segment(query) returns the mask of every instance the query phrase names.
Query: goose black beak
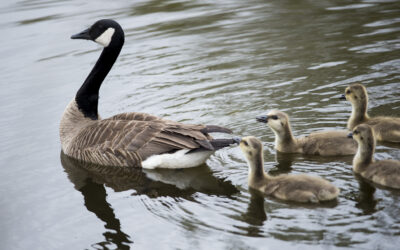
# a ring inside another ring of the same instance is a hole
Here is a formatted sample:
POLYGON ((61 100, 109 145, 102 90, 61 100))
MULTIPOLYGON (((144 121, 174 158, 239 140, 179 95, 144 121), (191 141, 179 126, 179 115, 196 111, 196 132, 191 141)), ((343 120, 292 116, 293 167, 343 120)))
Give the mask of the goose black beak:
POLYGON ((343 94, 338 98, 341 100, 346 100, 346 98, 344 94, 343 94))
POLYGON ((242 139, 239 137, 236 137, 232 138, 233 140, 236 144, 240 144, 240 143, 242 139))
POLYGON ((351 132, 346 136, 349 138, 353 138, 353 133, 351 132))
POLYGON ((262 116, 257 116, 256 119, 258 122, 267 123, 268 123, 268 115, 264 115, 262 116))
POLYGON ((71 39, 79 39, 92 40, 92 39, 89 33, 90 29, 90 28, 87 29, 77 34, 71 36, 71 39))

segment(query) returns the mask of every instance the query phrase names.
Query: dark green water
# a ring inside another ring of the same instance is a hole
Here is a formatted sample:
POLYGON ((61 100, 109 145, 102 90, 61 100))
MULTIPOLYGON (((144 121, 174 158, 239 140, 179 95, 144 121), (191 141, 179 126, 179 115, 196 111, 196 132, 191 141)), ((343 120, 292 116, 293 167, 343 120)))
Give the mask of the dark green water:
MULTIPOLYGON (((281 109, 290 114, 295 135, 303 135, 318 130, 344 128, 351 109, 350 104, 337 99, 349 83, 362 82, 369 90, 371 115, 400 115, 400 3, 396 1, 281 1, 86 1, 5 1, 0 2, 0 74, 1 78, 0 105, 0 249, 201 249, 330 249, 343 248, 366 249, 397 249, 400 242, 400 192, 377 188, 353 175, 351 167, 352 157, 323 158, 276 154, 273 148, 273 134, 264 124, 256 123, 255 116, 264 114, 270 109, 281 109), (237 136, 253 135, 262 139, 265 147, 265 167, 271 174, 288 173, 304 173, 322 176, 342 189, 338 201, 315 207, 286 203, 263 197, 247 189, 247 166, 239 149, 234 147, 220 150, 208 160, 205 166, 188 170, 136 171, 100 169, 81 165, 61 155, 58 133, 58 125, 63 111, 94 64, 101 50, 98 45, 85 41, 73 41, 68 38, 101 18, 115 18, 125 29, 126 41, 120 57, 102 87, 99 111, 104 118, 120 112, 141 111, 184 122, 217 124, 231 128, 237 136)), ((378 145, 376 159, 400 158, 400 145, 378 145)))

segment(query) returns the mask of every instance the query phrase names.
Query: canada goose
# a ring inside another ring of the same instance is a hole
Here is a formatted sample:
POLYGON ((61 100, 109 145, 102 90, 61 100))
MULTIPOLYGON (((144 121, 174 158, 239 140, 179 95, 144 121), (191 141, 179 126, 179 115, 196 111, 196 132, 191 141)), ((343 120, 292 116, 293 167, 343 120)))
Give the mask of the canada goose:
POLYGON ((318 177, 301 174, 302 175, 287 175, 271 176, 264 172, 263 146, 261 142, 256 138, 252 136, 242 138, 240 142, 240 147, 246 158, 249 170, 248 179, 248 184, 251 188, 256 189, 268 195, 284 200, 300 202, 308 202, 317 203, 320 201, 334 200, 339 194, 339 189, 325 179, 318 177))
POLYGON ((363 123, 370 125, 373 129, 375 133, 375 138, 379 141, 400 142, 400 117, 387 117, 383 116, 375 117, 371 117, 367 114, 368 106, 368 96, 366 88, 361 84, 352 84, 345 89, 345 94, 341 96, 341 99, 347 100, 351 103, 352 107, 352 112, 347 124, 348 129, 352 130, 356 126, 363 123))
POLYGON ((282 111, 272 110, 267 115, 255 117, 257 121, 265 123, 271 128, 275 135, 275 147, 279 152, 290 153, 299 153, 311 155, 333 156, 336 155, 351 155, 356 153, 357 149, 357 143, 353 140, 347 137, 348 131, 343 130, 331 131, 323 131, 311 133, 310 135, 304 137, 296 138, 292 135, 291 127, 288 115, 282 111))
POLYGON ((97 164, 109 166, 137 166, 145 168, 181 168, 194 167, 203 163, 214 151, 234 143, 234 139, 214 139, 208 134, 214 132, 231 133, 230 129, 211 125, 199 125, 185 124, 164 119, 144 113, 122 113, 106 119, 101 119, 98 114, 98 104, 99 88, 116 60, 124 43, 124 33, 120 25, 113 20, 106 19, 95 22, 90 28, 70 37, 73 39, 83 39, 95 41, 104 47, 103 51, 92 70, 76 94, 75 98, 69 103, 65 110, 60 123, 60 134, 62 149, 65 154, 77 159, 97 164))
POLYGON ((353 170, 360 175, 365 178, 380 185, 393 188, 400 189, 400 161, 390 160, 374 161, 373 156, 375 149, 375 143, 374 132, 370 126, 366 124, 362 124, 355 127, 352 133, 348 136, 353 138, 357 141, 358 145, 358 150, 353 160, 353 170))

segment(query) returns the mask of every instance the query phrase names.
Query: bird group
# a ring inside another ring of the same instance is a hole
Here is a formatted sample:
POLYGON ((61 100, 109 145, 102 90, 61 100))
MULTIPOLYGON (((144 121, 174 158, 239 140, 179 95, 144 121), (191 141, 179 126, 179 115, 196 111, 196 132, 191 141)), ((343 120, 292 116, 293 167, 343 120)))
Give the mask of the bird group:
MULTIPOLYGON (((271 196, 284 200, 316 203, 323 201, 336 199, 340 191, 330 182, 320 177, 305 175, 287 175, 271 176, 264 172, 263 146, 259 139, 249 136, 238 139, 215 139, 209 134, 214 132, 225 133, 232 133, 229 129, 214 125, 206 125, 186 124, 164 119, 148 114, 135 112, 119 114, 106 119, 101 119, 97 111, 100 86, 115 62, 124 43, 124 33, 120 25, 113 20, 105 19, 96 22, 89 28, 70 38, 92 40, 104 47, 102 54, 71 102, 67 105, 60 123, 60 135, 62 150, 68 156, 87 162, 114 167, 173 168, 186 168, 201 165, 216 150, 238 143, 247 161, 249 170, 248 181, 249 186, 271 196)), ((285 153, 297 153, 326 156, 345 155, 354 155, 353 170, 366 179, 386 187, 400 189, 400 161, 393 160, 375 161, 373 157, 375 146, 375 140, 400 143, 400 118, 390 117, 370 117, 367 113, 368 97, 366 89, 362 84, 353 84, 347 87, 342 98, 352 102, 352 112, 347 124, 348 130, 326 131, 316 132, 304 137, 295 138, 292 133, 288 115, 280 110, 272 110, 267 115, 256 117, 257 121, 267 123, 274 133, 276 150, 285 153)))

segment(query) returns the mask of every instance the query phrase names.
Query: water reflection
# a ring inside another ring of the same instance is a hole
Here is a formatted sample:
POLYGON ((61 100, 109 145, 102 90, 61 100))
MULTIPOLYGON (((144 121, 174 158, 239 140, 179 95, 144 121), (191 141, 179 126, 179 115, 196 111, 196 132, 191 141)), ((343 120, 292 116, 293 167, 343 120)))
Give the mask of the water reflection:
POLYGON ((61 152, 61 162, 71 181, 75 184, 75 189, 80 190, 81 186, 86 185, 86 180, 91 179, 96 183, 108 186, 117 192, 129 190, 134 190, 136 195, 145 195, 153 198, 161 196, 180 197, 189 199, 192 194, 199 192, 211 195, 216 195, 229 196, 234 194, 239 191, 232 185, 230 181, 226 181, 222 178, 213 177, 211 170, 206 166, 202 166, 197 168, 185 169, 178 169, 168 170, 164 169, 158 170, 150 170, 134 168, 108 167, 87 163, 81 162, 67 156, 61 152))
POLYGON ((357 174, 354 174, 355 177, 359 184, 359 193, 357 197, 356 198, 356 207, 362 210, 364 215, 372 214, 376 212, 377 211, 376 206, 378 201, 374 198, 374 194, 376 190, 375 187, 368 182, 363 178, 357 174))
MULTIPOLYGON (((107 194, 105 186, 112 188, 115 192, 130 190, 135 190, 134 195, 145 195, 151 198, 156 198, 161 196, 180 197, 189 200, 193 200, 192 195, 198 192, 204 193, 209 195, 230 196, 238 192, 235 186, 221 178, 214 177, 211 170, 206 166, 188 169, 168 170, 145 170, 133 168, 114 168, 101 166, 89 163, 84 163, 69 157, 61 152, 61 162, 69 179, 74 185, 75 189, 82 193, 87 210, 94 213, 97 217, 105 223, 105 227, 107 231, 103 233, 105 241, 94 244, 105 248, 110 244, 114 244, 120 249, 129 249, 129 244, 133 242, 129 235, 125 234, 121 229, 121 223, 116 217, 111 205, 106 200, 107 194)), ((159 205, 165 205, 162 201, 159 205)))
MULTIPOLYGON (((1 2, 2 34, 9 39, 2 39, 2 81, 8 85, 0 94, 2 127, 1 156, 2 168, 0 185, 4 218, 0 223, 5 232, 0 237, 4 249, 42 249, 51 246, 58 249, 81 249, 86 242, 67 233, 96 232, 89 224, 81 225, 79 218, 61 230, 53 230, 60 222, 60 216, 68 218, 72 215, 63 202, 78 195, 65 192, 71 185, 60 168, 54 168, 59 162, 58 124, 60 115, 88 72, 100 50, 89 43, 73 44, 68 37, 79 27, 100 18, 113 18, 119 21, 126 31, 126 46, 102 89, 101 113, 106 117, 119 112, 140 111, 191 123, 217 123, 232 128, 236 134, 251 135, 263 138, 268 148, 272 148, 273 134, 266 128, 255 124, 254 117, 264 111, 276 108, 290 113, 293 118, 293 129, 300 136, 319 130, 344 129, 352 107, 335 99, 349 83, 360 82, 367 86, 370 97, 370 116, 399 115, 400 99, 399 69, 399 1, 276 1, 188 1, 184 0, 116 1, 100 4, 96 1, 6 0, 1 2), (61 236, 67 245, 59 246, 61 236)), ((333 181, 342 191, 336 207, 307 208, 253 195, 247 191, 247 174, 242 155, 235 157, 235 151, 227 150, 218 153, 201 168, 188 171, 116 171, 112 173, 80 166, 62 159, 65 170, 79 192, 77 203, 81 203, 80 192, 84 197, 87 209, 100 217, 90 216, 93 223, 106 224, 108 228, 100 228, 99 242, 92 248, 106 248, 109 244, 121 248, 132 240, 135 248, 147 249, 149 240, 181 242, 181 249, 212 241, 219 248, 258 248, 260 241, 286 247, 322 248, 351 246, 358 248, 395 249, 399 231, 400 193, 356 180, 351 170, 351 158, 330 158, 275 154, 275 150, 265 156, 267 169, 271 175, 290 173, 297 174, 315 174, 333 181), (146 222, 145 229, 131 232, 126 220, 138 218, 146 222), (130 211, 132 203, 150 213, 120 215, 118 211, 130 211), (120 199, 119 190, 141 196, 120 199), (237 190, 225 177, 243 192, 236 196, 237 190), (169 228, 178 229, 171 236, 169 228)), ((400 158, 399 146, 380 144, 375 155, 377 159, 400 158)))
POLYGON ((247 236, 257 236, 259 237, 263 235, 263 231, 262 227, 264 223, 267 219, 267 216, 264 207, 265 199, 264 195, 260 192, 256 190, 249 188, 250 198, 249 204, 245 213, 241 216, 241 220, 242 220, 248 224, 247 227, 241 227, 241 229, 245 231, 247 236))
POLYGON ((97 243, 91 246, 100 246, 106 249, 111 244, 109 243, 114 243, 117 247, 117 249, 129 249, 129 244, 133 243, 129 235, 125 234, 121 229, 121 225, 120 220, 116 217, 113 209, 110 204, 106 200, 107 194, 105 189, 103 185, 96 183, 91 179, 87 177, 86 183, 82 188, 78 190, 82 193, 85 202, 84 203, 86 207, 89 211, 94 213, 97 217, 105 223, 105 228, 109 230, 103 233, 105 241, 97 243))
POLYGON ((276 175, 285 174, 289 173, 292 169, 292 167, 293 163, 298 155, 294 154, 287 154, 276 151, 276 154, 275 159, 277 163, 275 166, 275 168, 270 170, 268 173, 272 175, 276 175))
POLYGON ((76 190, 78 190, 83 195, 86 208, 97 216, 101 220, 105 223, 105 228, 109 230, 103 233, 105 241, 97 243, 91 246, 100 246, 105 249, 112 243, 116 245, 118 249, 129 249, 129 244, 133 243, 129 235, 125 234, 121 229, 121 224, 118 218, 116 217, 113 209, 106 199, 107 195, 104 185, 97 183, 89 176, 88 172, 75 165, 72 159, 61 153, 61 161, 64 168, 67 173, 70 180, 74 185, 76 190))

